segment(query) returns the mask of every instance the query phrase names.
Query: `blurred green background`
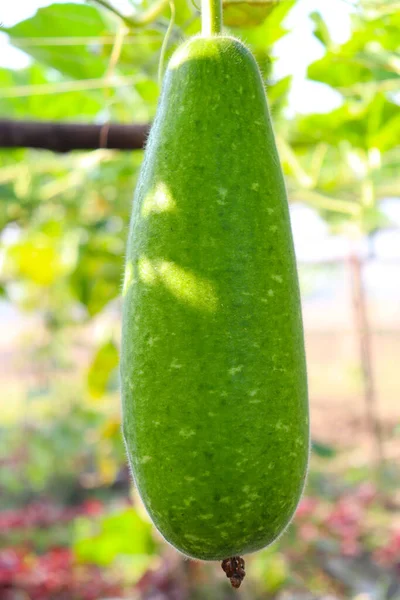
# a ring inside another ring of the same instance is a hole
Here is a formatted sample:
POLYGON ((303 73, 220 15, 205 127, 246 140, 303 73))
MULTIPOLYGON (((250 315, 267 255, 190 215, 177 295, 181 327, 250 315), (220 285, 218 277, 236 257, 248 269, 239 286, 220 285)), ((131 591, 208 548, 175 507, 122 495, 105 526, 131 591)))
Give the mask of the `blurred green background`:
MULTIPOLYGON (((128 219, 142 151, 121 152, 102 149, 62 154, 24 149, 0 150, 0 401, 0 600, 88 600, 124 598, 146 600, 224 599, 345 599, 400 599, 400 380, 398 375, 400 330, 400 2, 393 0, 325 0, 263 0, 248 4, 231 0, 224 7, 226 30, 241 37, 255 53, 265 81, 288 189, 302 292, 309 374, 313 448, 307 488, 292 525, 274 546, 246 558, 247 577, 239 593, 231 589, 219 565, 185 561, 156 533, 132 488, 121 437, 118 383, 118 350, 120 338, 120 293, 128 219)), ((161 47, 170 18, 169 2, 98 1, 66 3, 46 0, 21 0, 0 5, 0 118, 105 123, 148 123, 153 118, 159 93, 157 73, 161 47)), ((175 0, 176 15, 166 57, 185 37, 199 31, 199 12, 195 1, 175 0)))

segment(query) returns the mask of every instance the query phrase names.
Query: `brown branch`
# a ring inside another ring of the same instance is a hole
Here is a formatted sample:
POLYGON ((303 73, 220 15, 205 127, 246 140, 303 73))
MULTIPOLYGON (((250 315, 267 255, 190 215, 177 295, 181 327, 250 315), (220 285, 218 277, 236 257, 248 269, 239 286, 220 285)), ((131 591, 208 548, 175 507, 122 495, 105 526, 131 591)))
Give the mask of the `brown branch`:
POLYGON ((40 148, 63 153, 75 150, 92 150, 102 148, 125 150, 134 150, 143 148, 150 126, 146 124, 125 125, 121 124, 109 124, 103 125, 38 121, 17 121, 0 119, 0 148, 40 148))

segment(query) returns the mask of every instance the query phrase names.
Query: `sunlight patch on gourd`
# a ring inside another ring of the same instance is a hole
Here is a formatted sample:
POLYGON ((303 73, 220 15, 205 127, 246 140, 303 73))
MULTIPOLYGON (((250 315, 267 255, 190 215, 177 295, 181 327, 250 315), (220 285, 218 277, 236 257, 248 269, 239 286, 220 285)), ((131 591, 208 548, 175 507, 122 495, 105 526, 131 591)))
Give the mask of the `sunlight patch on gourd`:
POLYGON ((179 435, 184 438, 187 439, 197 434, 196 433, 194 430, 188 429, 182 429, 179 431, 179 435))
POLYGON ((230 503, 232 502, 232 498, 228 496, 221 498, 220 502, 223 503, 230 503))
POLYGON ((170 369, 180 369, 184 366, 181 364, 176 362, 175 358, 171 363, 170 365, 170 369))
POLYGON ((169 189, 164 183, 161 182, 157 184, 156 188, 146 195, 144 199, 141 211, 141 215, 146 218, 151 214, 159 214, 169 212, 174 212, 176 209, 176 203, 169 189))
POLYGON ((218 300, 212 283, 186 270, 172 262, 162 261, 159 266, 159 271, 161 279, 168 290, 177 298, 194 307, 215 313, 218 304, 218 300))
POLYGON ((228 371, 229 375, 233 376, 242 371, 244 367, 244 365, 238 365, 238 366, 230 368, 228 371))
POLYGON ((149 285, 155 285, 157 281, 157 272, 152 262, 144 256, 140 256, 138 263, 138 271, 140 280, 149 285))
POLYGON ((218 299, 212 283, 206 279, 202 278, 170 261, 159 261, 155 260, 151 261, 145 257, 141 257, 139 261, 139 277, 145 283, 152 285, 158 283, 163 284, 168 291, 179 300, 195 308, 209 312, 216 312, 218 304, 218 299))
POLYGON ((124 297, 128 291, 129 288, 134 282, 133 267, 131 262, 128 262, 126 265, 124 277, 122 296, 124 297))
POLYGON ((198 541, 202 543, 204 543, 204 542, 203 538, 198 537, 191 534, 184 534, 184 537, 189 540, 192 541, 198 541))
POLYGON ((225 188, 218 188, 218 193, 223 199, 227 196, 228 190, 225 188))
POLYGON ((278 421, 275 426, 276 429, 280 430, 289 431, 289 426, 285 424, 280 421, 278 421))
POLYGON ((254 493, 249 494, 249 498, 252 500, 256 500, 260 498, 260 495, 256 492, 254 493))

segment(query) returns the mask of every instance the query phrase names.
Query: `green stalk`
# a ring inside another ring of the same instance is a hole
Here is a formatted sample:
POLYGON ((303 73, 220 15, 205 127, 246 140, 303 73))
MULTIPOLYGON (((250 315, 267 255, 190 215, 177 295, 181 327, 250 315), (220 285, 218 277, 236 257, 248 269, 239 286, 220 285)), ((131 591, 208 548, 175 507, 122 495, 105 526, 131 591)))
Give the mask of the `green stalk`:
POLYGON ((222 0, 202 0, 201 5, 201 11, 202 33, 203 36, 208 36, 217 35, 221 33, 222 27, 222 0))
POLYGON ((170 0, 169 4, 170 4, 171 15, 169 25, 162 44, 160 55, 158 71, 158 83, 161 90, 162 83, 165 67, 165 57, 169 41, 170 41, 171 35, 175 22, 175 5, 173 0, 170 0))

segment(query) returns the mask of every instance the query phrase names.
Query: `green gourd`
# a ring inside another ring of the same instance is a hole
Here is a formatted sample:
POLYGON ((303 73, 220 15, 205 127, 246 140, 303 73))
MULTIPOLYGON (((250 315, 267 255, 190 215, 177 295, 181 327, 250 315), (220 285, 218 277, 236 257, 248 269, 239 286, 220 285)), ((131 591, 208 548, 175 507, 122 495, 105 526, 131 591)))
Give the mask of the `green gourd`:
POLYGON ((254 58, 242 43, 229 36, 194 37, 178 48, 169 63, 156 116, 147 145, 134 199, 124 280, 121 373, 123 405, 123 432, 135 483, 151 519, 166 540, 186 556, 206 560, 219 560, 261 549, 275 540, 288 525, 299 501, 306 477, 309 449, 307 385, 300 301, 286 194, 269 115, 263 83, 254 58))

